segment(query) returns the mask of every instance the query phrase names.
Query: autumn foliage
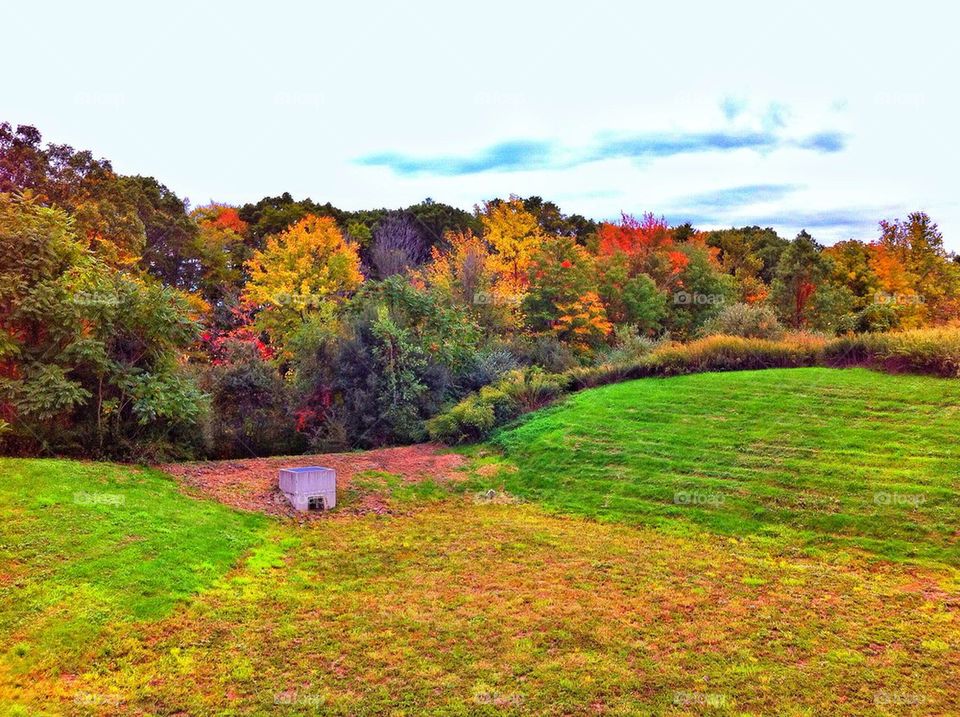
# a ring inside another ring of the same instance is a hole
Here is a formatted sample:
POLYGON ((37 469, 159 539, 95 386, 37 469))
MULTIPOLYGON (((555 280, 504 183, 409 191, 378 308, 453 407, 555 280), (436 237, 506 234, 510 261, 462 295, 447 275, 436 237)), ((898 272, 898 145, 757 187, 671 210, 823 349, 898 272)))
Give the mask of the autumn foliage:
MULTIPOLYGON (((0 125, 0 242, 8 246, 0 262, 0 442, 26 453, 48 443, 66 452, 131 454, 143 450, 231 456, 256 443, 265 451, 364 446, 421 439, 428 419, 468 395, 520 370, 525 390, 539 395, 529 370, 563 371, 630 358, 660 340, 688 341, 719 332, 749 338, 781 335, 783 328, 846 335, 956 324, 960 318, 960 265, 926 213, 879 223, 877 235, 824 247, 804 231, 790 241, 761 226, 701 232, 689 225, 673 226, 653 212, 597 223, 538 197, 491 199, 469 212, 429 200, 403 209, 349 211, 284 194, 241 206, 214 203, 192 208, 154 178, 119 176, 108 162, 63 145, 43 145, 35 128, 0 125)), ((498 420, 494 400, 473 415, 479 426, 498 420)))

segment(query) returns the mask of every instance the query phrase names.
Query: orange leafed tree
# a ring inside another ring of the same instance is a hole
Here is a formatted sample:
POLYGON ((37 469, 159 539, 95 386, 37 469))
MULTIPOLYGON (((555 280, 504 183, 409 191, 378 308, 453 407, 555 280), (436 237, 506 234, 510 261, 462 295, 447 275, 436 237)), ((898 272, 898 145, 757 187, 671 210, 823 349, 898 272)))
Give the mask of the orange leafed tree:
POLYGON ((434 246, 431 250, 431 260, 418 274, 417 278, 453 303, 465 305, 480 324, 495 330, 516 328, 521 322, 522 317, 519 308, 519 296, 511 290, 510 281, 501 281, 496 261, 486 241, 468 230, 464 232, 446 232, 444 239, 445 249, 434 246))
POLYGON ((577 349, 586 350, 601 341, 613 331, 613 325, 607 318, 604 306, 596 292, 591 291, 568 301, 559 301, 556 306, 557 315, 551 328, 555 335, 577 349))

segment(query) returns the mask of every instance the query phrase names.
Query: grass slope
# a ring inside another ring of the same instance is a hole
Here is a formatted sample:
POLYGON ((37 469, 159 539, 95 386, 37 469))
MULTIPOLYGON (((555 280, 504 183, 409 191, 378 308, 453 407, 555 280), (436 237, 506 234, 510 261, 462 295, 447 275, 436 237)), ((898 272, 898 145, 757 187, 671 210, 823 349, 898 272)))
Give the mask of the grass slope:
POLYGON ((0 666, 21 674, 55 664, 67 672, 82 667, 84 648, 117 621, 154 620, 168 613, 175 602, 196 594, 226 572, 256 542, 267 520, 257 515, 237 513, 213 502, 194 500, 182 494, 170 478, 156 471, 112 465, 55 460, 0 460, 0 587, 0 634, 5 637, 0 666))
POLYGON ((926 377, 885 375, 861 369, 842 370, 813 368, 690 375, 665 379, 645 379, 583 392, 494 437, 515 472, 502 474, 507 490, 559 509, 605 519, 656 525, 676 530, 697 526, 728 535, 755 535, 807 546, 857 547, 891 558, 960 562, 957 545, 960 524, 960 382, 926 377))

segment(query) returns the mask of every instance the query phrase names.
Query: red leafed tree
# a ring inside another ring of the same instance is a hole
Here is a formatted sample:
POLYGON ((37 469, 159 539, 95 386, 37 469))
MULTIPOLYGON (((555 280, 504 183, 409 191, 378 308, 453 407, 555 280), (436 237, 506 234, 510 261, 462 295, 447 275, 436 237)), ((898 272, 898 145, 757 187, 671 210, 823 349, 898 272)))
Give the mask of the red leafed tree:
POLYGON ((623 214, 619 223, 602 223, 598 231, 599 242, 598 253, 602 255, 612 255, 620 251, 631 256, 646 256, 658 250, 671 248, 674 243, 670 227, 663 218, 657 218, 651 213, 646 213, 639 220, 629 214, 623 214))
POLYGON ((218 213, 212 224, 220 229, 229 230, 241 235, 245 233, 248 225, 240 218, 236 208, 223 205, 216 207, 218 213))
POLYGON ((625 264, 630 277, 645 274, 649 275, 661 290, 671 290, 676 279, 687 265, 688 258, 684 252, 679 251, 671 229, 663 218, 658 218, 651 213, 646 213, 640 220, 624 213, 620 222, 602 224, 598 230, 598 257, 601 270, 612 261, 625 264))

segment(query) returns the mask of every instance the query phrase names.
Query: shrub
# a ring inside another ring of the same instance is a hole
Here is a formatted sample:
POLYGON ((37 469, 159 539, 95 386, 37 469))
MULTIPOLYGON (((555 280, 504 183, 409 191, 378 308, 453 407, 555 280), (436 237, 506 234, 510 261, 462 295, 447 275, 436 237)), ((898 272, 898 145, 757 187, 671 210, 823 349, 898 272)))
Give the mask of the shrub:
POLYGON ((517 402, 503 387, 497 386, 488 386, 483 388, 479 391, 480 399, 492 408, 494 413, 494 417, 497 425, 505 423, 520 415, 521 409, 517 402))
POLYGON ((513 401, 521 412, 525 412, 535 410, 547 404, 562 394, 569 383, 569 378, 563 375, 547 373, 538 367, 534 367, 524 370, 513 371, 508 374, 497 384, 497 388, 501 390, 509 400, 513 401))
POLYGON ((455 443, 478 440, 486 436, 495 425, 501 425, 517 416, 543 407, 564 393, 570 381, 566 375, 548 374, 538 368, 511 371, 499 382, 465 398, 448 410, 427 422, 427 429, 432 439, 455 443))
POLYGON ((712 336, 685 344, 671 344, 654 351, 646 362, 650 375, 665 376, 708 371, 747 370, 771 368, 786 368, 817 365, 825 340, 812 337, 794 337, 781 341, 775 341, 729 336, 712 336))
POLYGON ((305 439, 296 432, 292 408, 292 397, 290 389, 273 364, 265 360, 258 352, 254 342, 234 340, 227 343, 224 361, 203 370, 199 383, 211 395, 211 409, 206 416, 204 431, 208 455, 219 458, 226 458, 295 453, 305 449, 305 439))
POLYGON ((637 326, 631 325, 623 325, 616 327, 614 334, 614 346, 598 354, 597 359, 597 365, 631 363, 654 350, 660 344, 657 340, 641 334, 637 326))
POLYGON ((480 351, 475 355, 473 365, 462 377, 463 384, 470 390, 475 390, 495 382, 508 372, 519 368, 519 362, 510 350, 504 347, 496 347, 480 351))
POLYGON ((892 305, 881 303, 873 303, 868 305, 859 312, 845 315, 838 323, 837 333, 846 333, 889 332, 900 328, 900 315, 892 305))
POLYGON ((593 367, 574 369, 566 373, 569 383, 570 390, 576 390, 592 388, 651 375, 649 362, 642 358, 630 363, 605 364, 593 367))
POLYGON ((427 422, 427 427, 431 438, 449 443, 461 443, 475 441, 484 437, 495 426, 495 413, 492 405, 485 402, 480 396, 472 395, 459 403, 446 412, 439 415, 427 422))
POLYGON ((705 336, 720 335, 737 336, 741 337, 774 340, 780 338, 783 334, 783 329, 779 322, 773 309, 764 305, 740 303, 736 303, 723 308, 718 315, 709 320, 700 332, 705 336))
POLYGON ((576 354, 553 335, 541 334, 531 337, 522 337, 515 340, 511 345, 512 352, 525 364, 531 366, 538 366, 551 373, 559 373, 578 366, 580 362, 576 354))
POLYGON ((825 351, 825 360, 828 365, 838 366, 865 365, 891 372, 906 372, 925 373, 948 377, 960 377, 960 329, 919 329, 910 331, 879 334, 863 334, 838 338, 828 344, 825 351))

